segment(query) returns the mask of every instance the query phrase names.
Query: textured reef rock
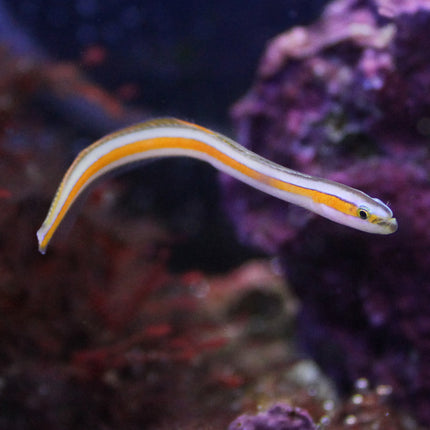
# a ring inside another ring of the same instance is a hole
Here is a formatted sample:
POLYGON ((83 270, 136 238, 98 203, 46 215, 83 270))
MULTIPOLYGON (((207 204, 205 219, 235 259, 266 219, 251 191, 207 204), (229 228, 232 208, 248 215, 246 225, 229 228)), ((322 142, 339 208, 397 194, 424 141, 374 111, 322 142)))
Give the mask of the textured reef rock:
POLYGON ((243 414, 231 423, 228 430, 313 430, 321 427, 327 430, 342 430, 346 428, 361 430, 403 430, 416 428, 414 423, 409 422, 388 406, 387 401, 391 393, 391 387, 381 385, 372 390, 368 385, 368 381, 364 379, 356 381, 354 393, 342 403, 329 400, 324 401, 324 408, 326 413, 322 416, 315 410, 315 406, 307 402, 306 406, 310 406, 311 414, 305 409, 300 407, 292 407, 289 403, 283 402, 276 403, 268 409, 255 415, 243 414), (317 416, 321 417, 318 423, 314 423, 317 416))
POLYGON ((343 0, 330 3, 319 21, 309 27, 297 27, 275 38, 269 45, 262 59, 255 85, 232 111, 240 142, 256 152, 294 169, 346 183, 388 202, 399 221, 399 230, 394 236, 380 237, 354 231, 252 190, 229 178, 223 177, 226 206, 242 239, 279 256, 289 278, 303 302, 298 339, 302 344, 338 382, 340 388, 349 391, 353 380, 365 376, 374 384, 390 384, 393 388, 393 399, 425 423, 430 425, 430 232, 430 197, 428 144, 430 133, 430 6, 427 1, 343 0))
POLYGON ((267 412, 261 412, 254 416, 248 415, 246 414, 236 419, 228 428, 228 430, 276 430, 280 429, 287 430, 316 430, 316 427, 308 413, 298 408, 294 408, 288 405, 283 404, 279 404, 272 407, 267 412))

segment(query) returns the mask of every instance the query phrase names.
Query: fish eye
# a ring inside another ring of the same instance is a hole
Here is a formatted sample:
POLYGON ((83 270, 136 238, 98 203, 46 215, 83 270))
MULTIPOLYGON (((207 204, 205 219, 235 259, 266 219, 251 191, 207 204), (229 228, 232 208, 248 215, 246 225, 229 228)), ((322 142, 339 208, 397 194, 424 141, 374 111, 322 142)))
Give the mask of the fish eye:
POLYGON ((360 206, 357 211, 357 214, 359 218, 363 220, 367 220, 369 217, 370 213, 368 208, 361 206, 360 206))

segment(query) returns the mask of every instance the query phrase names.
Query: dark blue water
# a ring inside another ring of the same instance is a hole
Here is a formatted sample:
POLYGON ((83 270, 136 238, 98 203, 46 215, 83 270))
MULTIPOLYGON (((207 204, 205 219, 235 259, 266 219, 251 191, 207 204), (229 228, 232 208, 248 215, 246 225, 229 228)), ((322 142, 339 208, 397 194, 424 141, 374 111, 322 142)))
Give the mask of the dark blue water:
POLYGON ((310 23, 320 12, 326 0, 279 0, 267 2, 259 0, 232 2, 228 0, 213 2, 167 0, 162 2, 128 0, 119 2, 112 0, 77 0, 64 2, 60 0, 4 0, 4 4, 13 15, 21 29, 56 59, 79 61, 91 46, 102 48, 106 54, 103 62, 95 67, 88 68, 87 73, 109 90, 117 90, 131 85, 137 91, 132 101, 164 114, 173 114, 208 123, 225 121, 229 106, 248 89, 251 83, 260 57, 268 40, 292 26, 310 23))

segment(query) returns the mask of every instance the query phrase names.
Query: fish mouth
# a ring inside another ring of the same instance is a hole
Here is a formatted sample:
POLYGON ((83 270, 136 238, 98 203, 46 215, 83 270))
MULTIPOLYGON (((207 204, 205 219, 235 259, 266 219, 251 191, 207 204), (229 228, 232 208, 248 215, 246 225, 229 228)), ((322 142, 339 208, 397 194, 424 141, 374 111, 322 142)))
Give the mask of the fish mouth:
POLYGON ((385 234, 391 234, 397 231, 398 227, 398 224, 396 218, 392 217, 392 218, 380 220, 377 224, 385 229, 385 234))

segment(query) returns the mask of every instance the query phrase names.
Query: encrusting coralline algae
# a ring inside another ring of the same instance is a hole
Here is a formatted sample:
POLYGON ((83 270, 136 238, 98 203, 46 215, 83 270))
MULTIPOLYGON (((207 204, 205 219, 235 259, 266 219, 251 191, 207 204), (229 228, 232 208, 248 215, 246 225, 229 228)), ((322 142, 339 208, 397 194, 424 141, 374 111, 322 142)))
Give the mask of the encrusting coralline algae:
POLYGON ((399 231, 391 237, 378 237, 354 232, 317 218, 306 212, 255 192, 223 176, 225 204, 243 240, 273 253, 278 252, 289 279, 303 303, 299 326, 301 343, 337 381, 341 388, 349 390, 354 380, 366 375, 373 383, 391 384, 396 402, 411 411, 424 423, 430 424, 430 344, 428 340, 430 335, 430 197, 428 144, 430 129, 430 4, 417 1, 338 0, 330 4, 319 21, 308 27, 299 27, 280 35, 270 43, 262 59, 255 84, 246 96, 233 107, 232 114, 240 142, 259 154, 300 171, 340 181, 380 198, 392 207, 399 221, 399 231))

